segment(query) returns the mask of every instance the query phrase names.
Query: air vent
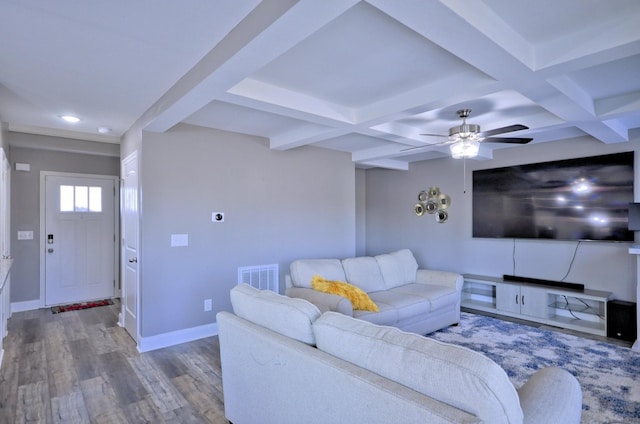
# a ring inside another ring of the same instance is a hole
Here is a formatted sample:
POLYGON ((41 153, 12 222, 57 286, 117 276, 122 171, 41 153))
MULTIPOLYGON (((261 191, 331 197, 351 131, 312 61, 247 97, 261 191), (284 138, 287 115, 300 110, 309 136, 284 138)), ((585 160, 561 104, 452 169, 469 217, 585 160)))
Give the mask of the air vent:
POLYGON ((269 265, 264 265, 240 267, 238 269, 238 283, 245 283, 262 290, 269 290, 279 293, 279 268, 278 264, 271 264, 269 265))

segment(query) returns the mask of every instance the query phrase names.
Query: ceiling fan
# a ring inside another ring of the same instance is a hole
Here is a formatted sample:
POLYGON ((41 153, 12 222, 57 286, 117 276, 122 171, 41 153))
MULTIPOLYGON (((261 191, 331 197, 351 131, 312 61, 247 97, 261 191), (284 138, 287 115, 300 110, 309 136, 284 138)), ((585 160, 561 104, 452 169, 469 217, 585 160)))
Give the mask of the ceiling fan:
MULTIPOLYGON (((430 146, 438 146, 449 145, 451 153, 453 158, 472 158, 478 155, 480 142, 495 143, 526 144, 533 140, 532 138, 520 138, 494 137, 497 135, 528 129, 526 125, 517 124, 491 130, 482 132, 479 125, 465 123, 471 112, 471 109, 460 109, 456 113, 462 120, 462 124, 449 129, 449 135, 435 134, 420 134, 420 135, 440 137, 446 137, 449 139, 443 142, 429 145, 430 146)), ((403 150, 409 150, 427 147, 427 146, 410 147, 403 150)))

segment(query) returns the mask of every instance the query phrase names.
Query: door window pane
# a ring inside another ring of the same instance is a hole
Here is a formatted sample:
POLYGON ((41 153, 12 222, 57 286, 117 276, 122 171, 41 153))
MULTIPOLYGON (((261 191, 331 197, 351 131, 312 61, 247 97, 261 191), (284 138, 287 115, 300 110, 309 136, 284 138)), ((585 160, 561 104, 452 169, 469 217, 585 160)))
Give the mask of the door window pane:
POLYGON ((83 186, 60 185, 60 212, 102 212, 102 188, 93 186, 91 187, 83 186))
POLYGON ((88 211, 88 186, 75 186, 75 212, 84 212, 88 211))
POLYGON ((102 210, 101 187, 89 187, 89 212, 101 212, 102 210))
POLYGON ((74 186, 62 185, 60 188, 60 212, 74 212, 74 186))

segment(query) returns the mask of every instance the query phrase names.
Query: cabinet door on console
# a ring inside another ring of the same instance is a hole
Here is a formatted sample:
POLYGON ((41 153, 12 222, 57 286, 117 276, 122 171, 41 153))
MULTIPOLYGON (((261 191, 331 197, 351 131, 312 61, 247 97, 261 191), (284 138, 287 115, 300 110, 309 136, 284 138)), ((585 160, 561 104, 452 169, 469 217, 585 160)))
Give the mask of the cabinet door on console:
POLYGON ((515 284, 499 284, 496 288, 496 309, 517 314, 521 314, 520 305, 521 302, 520 297, 520 286, 515 284))
POLYGON ((548 298, 546 290, 538 287, 522 286, 515 284, 499 284, 496 288, 496 309, 506 312, 543 318, 547 318, 548 298))
POLYGON ((525 315, 533 316, 541 318, 547 318, 548 304, 548 296, 546 290, 538 287, 520 286, 520 293, 521 294, 520 301, 521 313, 525 315))

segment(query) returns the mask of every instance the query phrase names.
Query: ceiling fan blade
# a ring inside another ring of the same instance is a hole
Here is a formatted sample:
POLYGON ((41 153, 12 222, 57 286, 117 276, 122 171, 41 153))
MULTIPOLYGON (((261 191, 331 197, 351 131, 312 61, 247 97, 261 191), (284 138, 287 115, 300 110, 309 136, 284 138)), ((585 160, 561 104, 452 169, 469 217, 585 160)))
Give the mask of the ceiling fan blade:
POLYGON ((490 137, 494 135, 506 133, 516 131, 530 129, 527 126, 519 124, 509 126, 495 129, 486 131, 480 133, 481 136, 486 137, 490 137))
POLYGON ((436 134, 427 133, 419 134, 419 135, 424 136, 443 137, 448 137, 448 135, 436 134))
POLYGON ((443 142, 437 143, 426 143, 422 146, 414 146, 403 149, 400 151, 408 151, 417 149, 421 149, 431 147, 438 147, 448 145, 453 143, 452 141, 448 140, 443 142))
POLYGON ((483 142, 494 143, 501 143, 522 144, 526 144, 532 141, 534 139, 532 138, 517 138, 495 137, 488 137, 483 140, 483 142))

